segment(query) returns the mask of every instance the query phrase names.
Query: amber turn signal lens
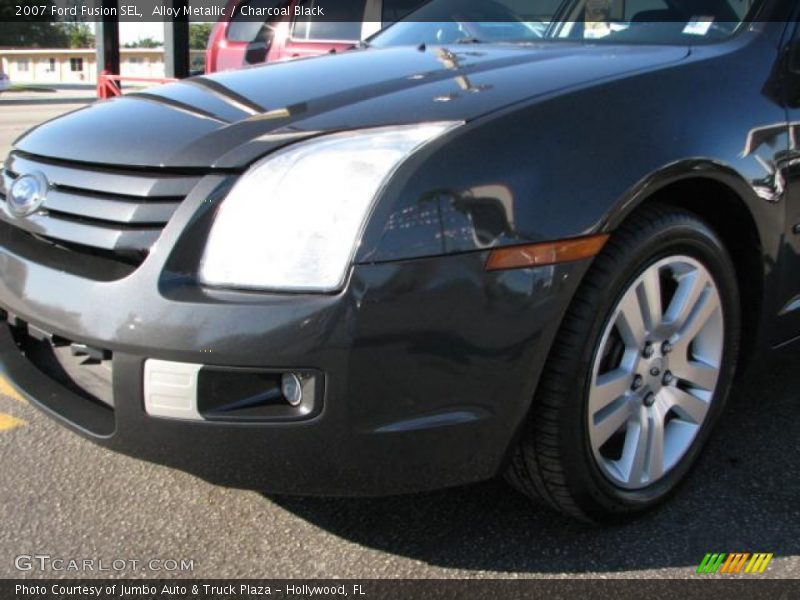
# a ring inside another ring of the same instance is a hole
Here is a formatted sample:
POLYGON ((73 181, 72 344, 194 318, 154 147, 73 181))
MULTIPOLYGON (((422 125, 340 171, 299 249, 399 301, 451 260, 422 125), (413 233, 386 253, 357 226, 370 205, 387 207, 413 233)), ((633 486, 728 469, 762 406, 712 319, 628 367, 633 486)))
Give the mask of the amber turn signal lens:
POLYGON ((597 235, 551 242, 508 247, 492 250, 486 264, 486 270, 491 271, 551 265, 578 260, 595 256, 600 252, 609 238, 608 234, 597 235))

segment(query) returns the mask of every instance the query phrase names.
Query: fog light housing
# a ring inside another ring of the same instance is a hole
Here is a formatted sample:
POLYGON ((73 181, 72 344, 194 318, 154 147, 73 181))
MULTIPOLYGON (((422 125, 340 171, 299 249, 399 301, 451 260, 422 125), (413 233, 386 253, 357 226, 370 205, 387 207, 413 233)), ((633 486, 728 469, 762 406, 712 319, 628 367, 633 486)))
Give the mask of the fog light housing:
POLYGON ((218 366, 147 359, 144 365, 144 390, 145 410, 149 416, 187 420, 242 422, 293 421, 311 418, 320 412, 323 399, 324 375, 318 371, 308 370, 282 371, 284 370, 218 366))
POLYGON ((282 375, 281 386, 282 393, 287 402, 292 406, 299 406, 303 400, 303 387, 301 379, 299 376, 293 373, 286 373, 282 375))

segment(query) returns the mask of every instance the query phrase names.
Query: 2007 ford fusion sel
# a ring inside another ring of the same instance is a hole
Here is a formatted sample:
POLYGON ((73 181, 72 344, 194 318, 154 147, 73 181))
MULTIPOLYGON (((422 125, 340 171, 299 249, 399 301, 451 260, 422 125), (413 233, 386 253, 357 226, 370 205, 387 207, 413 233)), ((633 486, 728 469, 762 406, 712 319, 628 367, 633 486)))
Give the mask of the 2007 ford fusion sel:
POLYGON ((195 78, 104 101, 44 124, 18 139, 4 166, 0 228, 0 351, 3 372, 40 408, 74 430, 111 449, 185 470, 219 484, 286 493, 346 495, 403 493, 473 482, 504 474, 521 491, 579 519, 598 521, 634 515, 665 499, 687 476, 723 411, 734 377, 748 361, 800 337, 800 45, 795 2, 788 0, 636 0, 600 2, 531 2, 530 13, 515 13, 524 2, 435 0, 350 52, 195 78))

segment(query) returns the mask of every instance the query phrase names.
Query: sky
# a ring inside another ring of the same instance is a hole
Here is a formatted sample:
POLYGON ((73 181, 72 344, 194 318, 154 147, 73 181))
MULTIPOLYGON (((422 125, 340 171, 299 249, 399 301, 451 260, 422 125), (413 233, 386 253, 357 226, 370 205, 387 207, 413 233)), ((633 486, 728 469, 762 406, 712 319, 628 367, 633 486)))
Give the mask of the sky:
POLYGON ((121 22, 119 27, 120 31, 120 43, 124 44, 137 41, 141 38, 145 38, 150 37, 156 40, 164 42, 164 22, 151 22, 139 23, 121 22))
MULTIPOLYGON (((120 22, 119 26, 120 40, 120 44, 132 43, 144 38, 150 37, 158 41, 164 42, 164 22, 146 22, 142 23, 124 22, 120 22)), ((88 22, 87 25, 95 32, 95 22, 88 22)))

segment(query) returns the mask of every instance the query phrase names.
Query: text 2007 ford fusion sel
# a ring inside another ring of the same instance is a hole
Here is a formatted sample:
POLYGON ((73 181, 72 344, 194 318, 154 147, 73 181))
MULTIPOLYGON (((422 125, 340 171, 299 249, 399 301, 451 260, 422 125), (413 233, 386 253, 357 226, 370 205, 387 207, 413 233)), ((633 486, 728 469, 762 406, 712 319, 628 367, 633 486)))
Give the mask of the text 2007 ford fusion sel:
POLYGON ((800 46, 795 1, 665 0, 600 3, 569 0, 536 23, 498 2, 435 0, 351 52, 186 80, 92 105, 38 127, 19 139, 4 165, 0 227, 0 353, 3 371, 38 407, 86 437, 117 451, 191 472, 216 483, 284 493, 347 495, 400 493, 468 483, 504 474, 521 491, 575 517, 594 521, 637 514, 664 499, 689 472, 722 412, 735 375, 751 357, 800 337, 800 46))

